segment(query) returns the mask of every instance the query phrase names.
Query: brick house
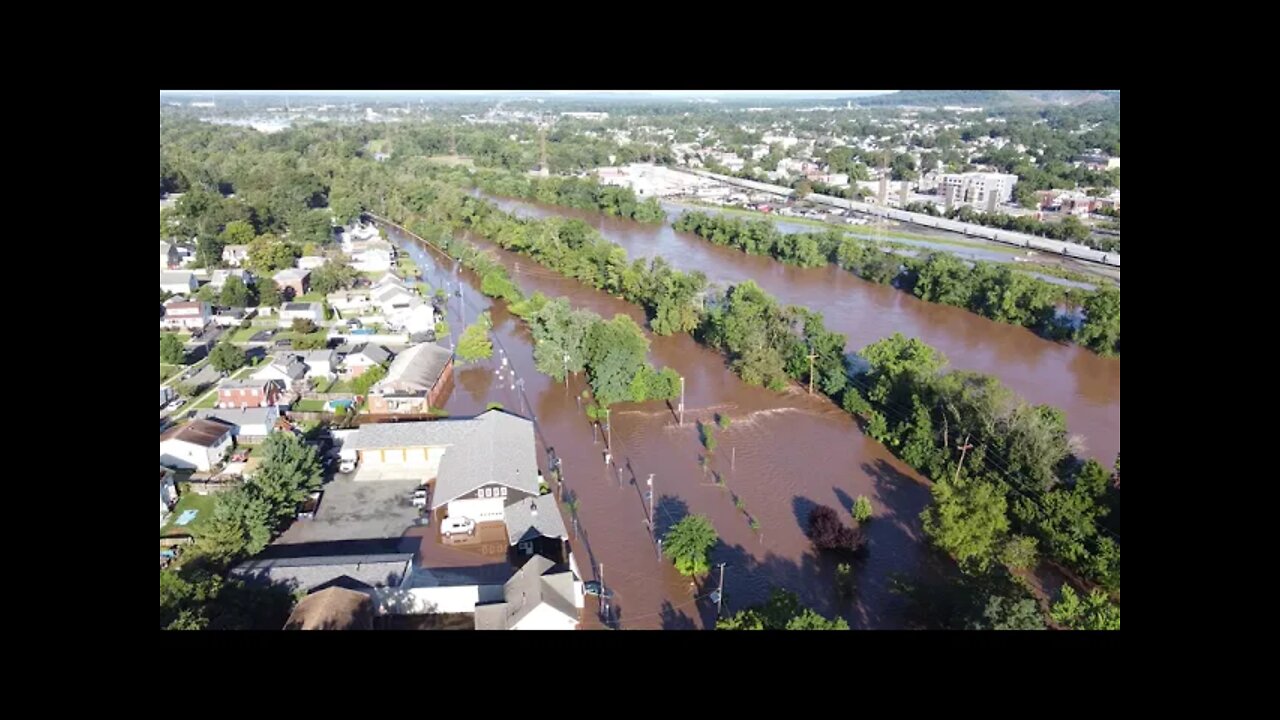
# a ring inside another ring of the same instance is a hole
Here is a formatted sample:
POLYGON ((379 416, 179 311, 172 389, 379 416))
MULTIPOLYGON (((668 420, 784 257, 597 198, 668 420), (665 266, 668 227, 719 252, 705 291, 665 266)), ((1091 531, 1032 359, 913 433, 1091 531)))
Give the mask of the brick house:
POLYGON ((453 352, 434 343, 422 343, 411 347, 397 355, 388 370, 386 377, 370 389, 368 401, 368 411, 373 414, 396 413, 426 413, 430 407, 439 407, 439 402, 452 372, 453 362, 453 352))
POLYGON ((281 394, 279 385, 275 382, 267 380, 226 381, 219 387, 217 407, 222 408, 243 408, 264 407, 277 405, 281 394))
POLYGON ((310 271, 302 269, 291 268, 282 270, 274 275, 273 279, 278 285, 283 294, 287 288, 293 290, 293 297, 301 296, 309 291, 309 279, 310 271))

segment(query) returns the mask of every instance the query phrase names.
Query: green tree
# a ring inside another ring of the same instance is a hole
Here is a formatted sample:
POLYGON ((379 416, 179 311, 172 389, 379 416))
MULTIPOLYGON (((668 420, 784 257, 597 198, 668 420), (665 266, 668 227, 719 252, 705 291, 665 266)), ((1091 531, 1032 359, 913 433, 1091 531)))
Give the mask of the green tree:
POLYGON ((1115 354, 1119 353, 1120 333, 1120 290, 1116 287, 1103 284, 1086 297, 1083 306, 1085 319, 1078 332, 1077 337, 1078 342, 1101 354, 1115 354))
POLYGON ((269 278, 263 278, 258 281, 259 293, 259 305, 263 307, 278 307, 283 301, 283 297, 278 284, 273 280, 269 278))
POLYGON ((1052 606, 1051 616, 1055 622, 1072 630, 1120 630, 1120 607, 1111 602, 1103 591, 1095 589, 1082 598, 1068 585, 1063 585, 1059 601, 1052 606))
POLYGON ((466 363, 474 362, 479 360, 491 358, 493 354, 493 346, 488 337, 488 324, 483 317, 467 327, 460 337, 456 350, 457 357, 461 362, 466 363))
POLYGON ((217 371, 224 373, 230 373, 246 365, 246 355, 244 350, 226 340, 218 344, 210 354, 210 362, 217 371))
POLYGON ((331 258, 328 262, 312 271, 310 277, 310 286, 312 290, 326 295, 349 287, 354 283, 357 275, 356 271, 342 258, 331 258))
POLYGON ((224 228, 221 237, 225 245, 246 245, 253 241, 256 235, 253 225, 247 221, 241 220, 236 220, 227 224, 224 228))
POLYGON ((1005 544, 1000 553, 1000 562, 1010 570, 1023 570, 1033 567, 1037 559, 1037 544, 1035 538, 1021 535, 1013 535, 1005 544))
POLYGON ((247 484, 218 495, 210 517, 197 542, 197 550, 217 563, 228 564, 245 555, 251 555, 261 551, 268 544, 276 521, 275 514, 268 500, 259 495, 247 484))
POLYGON ((160 333, 160 362, 168 364, 181 364, 185 358, 185 351, 183 343, 175 334, 169 333, 160 333))
POLYGON ((1033 598, 1026 597, 1014 598, 991 594, 980 618, 970 623, 970 629, 981 630, 1045 630, 1045 623, 1037 603, 1033 598))
POLYGON ((435 323, 435 333, 437 338, 442 338, 446 337, 450 334, 451 330, 448 321, 442 318, 435 323))
POLYGON ((852 511, 852 515, 859 523, 863 523, 869 520, 872 516, 873 512, 870 500, 864 496, 860 495, 856 500, 852 511))
POLYGON ((262 235, 251 242, 249 248, 249 265, 260 276, 268 277, 280 270, 293 267, 296 259, 301 255, 297 246, 271 235, 262 235))
POLYGON ((271 433, 259 448, 258 455, 263 460, 251 482, 256 494, 269 504, 274 527, 295 515, 299 506, 308 496, 309 492, 319 488, 322 481, 321 463, 315 448, 304 443, 299 437, 292 433, 271 433))
POLYGON ((793 593, 775 588, 767 602, 728 616, 717 621, 716 630, 849 630, 848 623, 842 618, 828 620, 812 610, 801 605, 798 596, 793 593))
POLYGON ((597 322, 591 327, 586 339, 587 369, 593 392, 598 400, 607 406, 630 398, 632 381, 646 366, 646 357, 649 343, 643 332, 630 317, 618 313, 612 320, 597 322))
POLYGON ((248 287, 240 277, 232 275, 226 279, 218 298, 219 304, 230 307, 246 307, 251 305, 252 295, 248 287))
POLYGON ((386 377, 386 369, 380 365, 375 365, 362 373, 351 382, 353 391, 356 395, 367 396, 371 387, 386 377))
POLYGON ((924 530, 938 547, 951 554, 965 571, 985 571, 997 553, 1009 525, 1006 513, 1007 504, 1005 497, 993 483, 961 477, 958 481, 943 479, 933 486, 934 505, 922 512, 924 530))
POLYGON ((702 515, 688 515, 669 530, 663 541, 663 553, 673 559, 676 569, 684 576, 696 576, 706 573, 710 567, 710 552, 719 540, 718 536, 709 519, 702 515))

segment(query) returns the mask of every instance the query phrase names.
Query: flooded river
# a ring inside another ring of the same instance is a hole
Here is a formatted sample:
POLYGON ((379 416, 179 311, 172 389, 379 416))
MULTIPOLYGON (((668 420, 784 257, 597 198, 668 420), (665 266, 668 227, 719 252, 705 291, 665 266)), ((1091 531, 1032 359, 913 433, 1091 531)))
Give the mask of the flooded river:
MULTIPOLYGON (((455 341, 464 324, 481 310, 491 307, 496 351, 493 360, 458 369, 445 408, 454 415, 472 414, 497 401, 516 413, 534 413, 540 442, 562 458, 567 490, 580 501, 578 539, 572 542, 584 575, 596 579, 603 564, 605 584, 614 592, 612 621, 623 629, 693 629, 713 626, 716 606, 708 596, 719 578, 714 572, 698 587, 676 573, 669 560, 659 560, 647 524, 646 482, 653 475, 658 536, 689 512, 708 515, 721 538, 712 563, 725 563, 725 612, 765 600, 774 586, 796 591, 804 603, 827 616, 844 615, 855 628, 900 628, 901 598, 889 591, 890 574, 917 575, 932 563, 917 519, 930 497, 925 481, 880 445, 862 434, 850 417, 826 400, 795 389, 783 394, 748 386, 727 369, 723 357, 697 344, 689 336, 652 337, 651 361, 672 367, 686 379, 686 413, 683 427, 666 403, 621 404, 611 417, 613 466, 604 464, 605 444, 587 421, 578 398, 587 385, 583 377, 571 377, 567 387, 535 371, 531 337, 522 322, 478 292, 479 279, 398 232, 389 229, 388 236, 409 252, 433 288, 461 282, 465 309, 456 296, 449 304, 450 319, 455 341), (877 513, 868 526, 869 554, 855 569, 859 589, 852 603, 836 600, 833 563, 816 556, 802 530, 809 511, 817 503, 843 509, 845 521, 852 522, 847 510, 859 494, 869 497, 877 513), (717 412, 731 418, 731 427, 716 432, 719 443, 704 469, 696 422, 712 422, 717 412)), ((619 312, 644 321, 640 309, 559 275, 479 239, 470 240, 495 252, 525 292, 540 291, 609 317, 619 312)), ((600 627, 589 599, 585 626, 600 627)))
MULTIPOLYGON (((1084 438, 1085 454, 1111 466, 1120 447, 1120 359, 1101 357, 1081 347, 1044 340, 1025 328, 995 322, 958 308, 928 303, 890 287, 867 282, 833 266, 822 268, 797 268, 766 257, 748 255, 732 248, 713 245, 690 233, 678 232, 668 225, 645 225, 595 213, 502 198, 490 198, 506 211, 531 218, 558 215, 582 219, 601 232, 604 237, 626 249, 630 258, 662 257, 675 268, 687 271, 702 270, 711 281, 725 285, 752 279, 783 303, 799 305, 822 312, 829 329, 847 334, 850 352, 897 332, 919 339, 944 353, 953 368, 990 373, 1031 402, 1049 404, 1065 410, 1070 431, 1084 438)), ((807 229, 794 223, 789 229, 807 229)))

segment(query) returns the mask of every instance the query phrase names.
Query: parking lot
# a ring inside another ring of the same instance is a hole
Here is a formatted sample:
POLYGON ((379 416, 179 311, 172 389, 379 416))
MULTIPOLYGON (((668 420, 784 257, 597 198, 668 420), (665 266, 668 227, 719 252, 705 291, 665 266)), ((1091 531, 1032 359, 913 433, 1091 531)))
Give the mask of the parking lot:
POLYGON ((322 488, 324 493, 314 519, 297 521, 277 540, 275 544, 291 544, 327 541, 399 537, 419 520, 419 510, 412 505, 412 493, 421 481, 411 480, 390 480, 375 482, 356 482, 348 475, 339 474, 322 488))

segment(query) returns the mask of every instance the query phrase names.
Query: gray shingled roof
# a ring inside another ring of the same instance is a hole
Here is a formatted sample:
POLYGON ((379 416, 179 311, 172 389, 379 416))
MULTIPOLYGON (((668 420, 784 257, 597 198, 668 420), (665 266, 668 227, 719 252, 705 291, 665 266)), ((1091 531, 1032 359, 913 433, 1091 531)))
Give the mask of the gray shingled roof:
MULTIPOLYGON (((299 359, 296 355, 285 355, 275 356, 268 367, 274 368, 284 373, 289 377, 296 380, 304 376, 306 372, 306 367, 299 359)), ((260 369, 255 375, 262 372, 260 369)))
POLYGON ((470 586, 501 586, 512 577, 514 568, 505 562, 463 567, 415 567, 402 586, 407 589, 414 588, 470 586))
POLYGON ((278 417, 278 412, 274 408, 262 407, 251 407, 247 408, 226 408, 197 411, 197 418, 218 420, 239 427, 244 425, 261 424, 266 423, 270 413, 278 417))
POLYGON ((504 508, 504 518, 509 537, 509 544, 514 545, 520 542, 534 539, 540 536, 558 539, 567 538, 567 533, 563 520, 552 495, 525 498, 504 508))
POLYGON ((194 273, 187 271, 160 271, 160 284, 166 284, 189 283, 190 279, 194 273))
POLYGON ((408 574, 413 557, 413 553, 387 553, 385 554, 324 556, 260 559, 243 562, 232 568, 231 575, 253 582, 284 582, 294 589, 308 590, 346 576, 368 587, 398 587, 408 574))
POLYGON ((477 426, 462 442, 447 450, 441 460, 433 502, 432 510, 484 485, 499 484, 536 496, 539 492, 537 454, 533 425, 531 421, 499 410, 490 410, 476 418, 477 426))
POLYGON ((438 446, 448 447, 441 461, 435 488, 433 510, 486 484, 499 484, 536 496, 539 490, 536 446, 532 421, 498 410, 491 410, 474 418, 417 422, 364 424, 344 442, 344 449, 359 450, 438 446))
POLYGON ((516 625, 543 602, 571 619, 577 620, 580 615, 573 600, 573 574, 567 569, 557 572, 550 572, 557 566, 551 560, 536 554, 504 585, 505 602, 475 606, 475 630, 506 630, 516 625))
POLYGON ((278 281, 289 281, 300 280, 310 274, 310 271, 296 268, 289 268, 277 272, 272 278, 278 281))
POLYGON ((364 343, 353 347, 348 355, 362 354, 370 360, 378 364, 386 364, 392 357, 391 352, 386 348, 382 346, 369 343, 364 343))
POLYGON ((451 351, 434 343, 423 343, 409 348, 397 355, 388 369, 387 376, 373 387, 374 391, 385 394, 389 391, 406 392, 429 392, 439 379, 453 355, 451 351))

